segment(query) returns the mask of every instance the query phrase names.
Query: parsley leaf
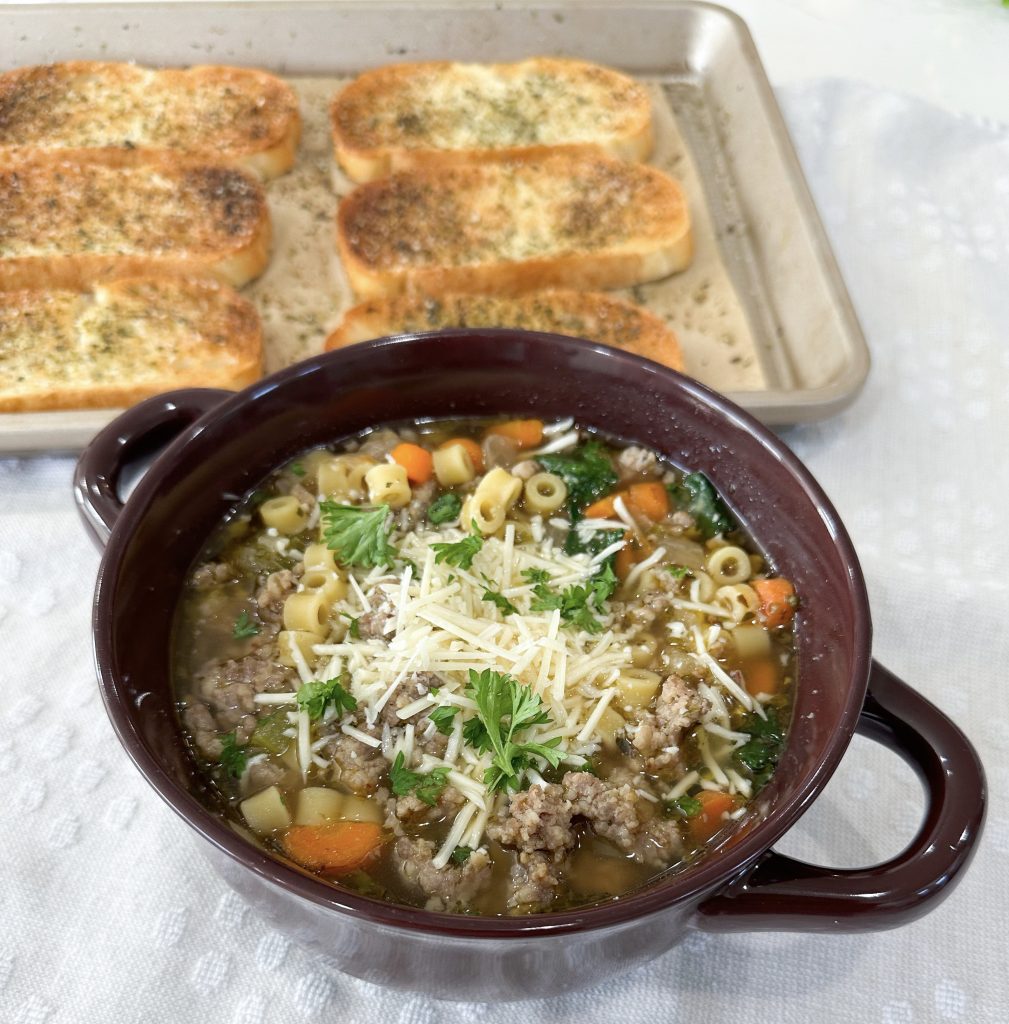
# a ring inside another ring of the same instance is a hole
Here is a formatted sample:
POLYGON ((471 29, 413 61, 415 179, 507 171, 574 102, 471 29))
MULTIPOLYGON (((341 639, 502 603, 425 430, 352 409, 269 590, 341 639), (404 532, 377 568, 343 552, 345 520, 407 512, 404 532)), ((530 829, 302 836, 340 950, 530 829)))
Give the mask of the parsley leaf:
POLYGON ((322 681, 312 681, 305 683, 297 693, 297 702, 300 709, 307 712, 311 720, 316 720, 322 717, 328 706, 332 704, 338 712, 345 710, 352 711, 357 708, 357 701, 344 686, 350 682, 349 674, 343 673, 340 677, 322 681))
POLYGON ((465 846, 456 846, 450 855, 450 859, 453 863, 461 865, 467 862, 473 851, 472 848, 465 846))
POLYGON ((427 514, 429 520, 432 524, 439 525, 457 519, 460 515, 462 504, 461 498, 456 493, 446 492, 440 496, 429 506, 427 514))
POLYGON ((482 731, 470 729, 470 735, 475 735, 477 749, 494 751, 494 758, 483 779, 491 791, 519 787, 522 775, 540 757, 555 768, 559 763, 563 753, 556 748, 561 740, 557 736, 545 744, 532 741, 518 741, 517 734, 535 725, 550 724, 550 717, 543 708, 540 696, 508 675, 488 669, 480 673, 470 669, 468 689, 478 706, 476 719, 482 726, 482 731))
POLYGON ((289 467, 291 472, 298 477, 302 477, 306 475, 306 468, 299 462, 295 462, 289 467))
POLYGON ((555 593, 544 583, 538 583, 533 589, 534 597, 530 605, 531 611, 547 611, 559 609, 563 620, 568 624, 593 634, 602 631, 602 624, 593 613, 593 609, 601 610, 603 604, 615 591, 620 583, 608 561, 601 570, 584 585, 572 585, 559 594, 555 593))
POLYGON ((700 531, 706 539, 733 531, 736 524, 730 512, 707 477, 702 472, 695 472, 684 477, 681 485, 669 487, 670 494, 695 520, 700 531))
POLYGON ((446 562, 457 567, 468 570, 472 565, 474 557, 483 548, 483 539, 476 526, 475 519, 471 523, 471 533, 460 541, 452 542, 435 543, 430 546, 436 551, 435 559, 436 563, 446 562))
POLYGON ((505 615, 516 614, 518 610, 510 600, 505 597, 502 593, 485 588, 483 594, 482 601, 491 602, 505 615))
POLYGON ((245 747, 237 743, 236 732, 232 731, 221 737, 222 749, 217 761, 225 770, 228 775, 236 779, 241 777, 245 770, 248 757, 245 747))
POLYGON ((686 566, 680 565, 668 565, 664 568, 677 580, 682 580, 689 576, 693 576, 693 571, 686 566))
POLYGON ((390 565, 397 551, 387 542, 390 519, 390 507, 384 503, 371 508, 343 505, 327 499, 320 503, 321 514, 324 525, 324 538, 328 548, 335 551, 342 564, 369 567, 390 565))
POLYGON ((535 584, 541 584, 548 583, 551 577, 548 571, 544 569, 534 567, 523 570, 521 574, 528 582, 535 584))
POLYGON ((389 769, 390 785, 395 796, 403 796, 412 792, 422 801, 430 806, 435 806, 448 781, 449 768, 444 766, 436 768, 425 774, 414 772, 406 768, 404 754, 400 751, 389 769))
POLYGON ((492 749, 490 738, 482 720, 478 717, 474 717, 467 720, 463 726, 463 740, 479 752, 485 752, 492 749))
POLYGON ((453 727, 454 717, 462 709, 457 705, 441 705, 430 712, 428 717, 434 724, 438 732, 447 735, 451 734, 453 727))
POLYGON ((340 612, 341 616, 347 619, 348 623, 348 634, 351 639, 358 640, 361 638, 360 631, 360 617, 354 617, 348 613, 340 612))
POLYGON ((237 639, 245 639, 259 634, 260 630, 259 626, 252 621, 247 610, 242 610, 235 622, 233 628, 233 636, 237 639))
POLYGON ((665 804, 669 811, 678 816, 685 818, 690 818, 700 814, 703 808, 702 802, 693 797, 685 795, 669 801, 665 804))
POLYGON ((612 490, 618 479, 610 460, 598 441, 590 441, 569 455, 543 454, 536 457, 545 471, 561 476, 568 488, 568 507, 572 523, 581 519, 585 507, 612 490))

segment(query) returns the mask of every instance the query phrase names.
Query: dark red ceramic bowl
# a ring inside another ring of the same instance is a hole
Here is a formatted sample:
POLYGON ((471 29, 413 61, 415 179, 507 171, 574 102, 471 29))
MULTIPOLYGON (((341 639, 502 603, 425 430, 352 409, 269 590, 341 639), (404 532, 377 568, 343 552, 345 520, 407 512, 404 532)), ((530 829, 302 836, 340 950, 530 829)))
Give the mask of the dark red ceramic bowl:
POLYGON ((588 987, 664 952, 692 926, 711 930, 768 929, 846 931, 899 926, 938 904, 966 868, 981 829, 985 803, 984 773, 967 739, 937 709, 871 659, 871 625, 863 579, 848 536, 825 495, 799 461, 774 435, 724 398, 665 368, 618 351, 560 337, 512 331, 456 331, 372 341, 306 361, 236 394, 192 389, 154 398, 128 411, 98 436, 79 461, 75 488, 83 518, 105 550, 93 608, 95 655, 106 709, 124 747, 152 787, 197 832, 225 878, 281 929, 339 969, 371 981, 445 998, 517 999, 588 987), (787 750, 750 823, 704 860, 611 903, 561 913, 505 918, 446 915, 376 901, 326 883, 270 857, 205 807, 196 767, 185 749, 173 705, 168 663, 173 614, 188 568, 229 507, 272 469, 308 447, 338 440, 379 422, 418 417, 483 416, 503 413, 576 418, 618 438, 655 448, 678 465, 706 473, 756 540, 802 595, 797 638, 798 688, 787 750), (841 871, 807 865, 773 852, 772 847, 822 790, 857 729, 897 751, 920 773, 927 791, 927 812, 919 833, 902 855, 871 869, 841 871), (123 467, 169 442, 124 506, 116 494, 123 467))

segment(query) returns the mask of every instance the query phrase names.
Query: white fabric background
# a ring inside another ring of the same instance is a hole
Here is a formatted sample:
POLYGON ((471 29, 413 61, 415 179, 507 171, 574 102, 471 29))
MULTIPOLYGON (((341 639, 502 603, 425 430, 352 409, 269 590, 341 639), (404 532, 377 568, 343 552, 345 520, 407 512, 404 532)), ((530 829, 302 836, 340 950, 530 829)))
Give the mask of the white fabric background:
MULTIPOLYGON (((451 1005, 389 993, 346 977, 322 975, 308 957, 266 926, 210 872, 181 823, 160 803, 121 753, 100 704, 91 664, 88 614, 97 558, 77 521, 70 493, 71 459, 0 460, 0 843, 0 1021, 23 1024, 206 1020, 219 1024, 379 1020, 403 1024, 452 1024, 463 1021, 742 1021, 746 1024, 986 1022, 1009 1021, 1005 922, 1009 914, 1009 721, 1005 711, 1009 588, 1005 566, 1009 357, 1009 132, 866 87, 829 81, 783 91, 784 108, 873 351, 874 369, 865 393, 849 411, 830 422, 784 432, 835 501, 854 538, 868 578, 876 625, 876 655, 962 723, 986 761, 992 792, 988 829, 966 880, 945 904, 915 925, 871 936, 692 935, 680 947, 641 970, 576 997, 507 1006, 451 1005)), ((895 852, 913 832, 923 809, 918 784, 894 756, 857 740, 829 788, 781 848, 837 866, 873 863, 895 852)))

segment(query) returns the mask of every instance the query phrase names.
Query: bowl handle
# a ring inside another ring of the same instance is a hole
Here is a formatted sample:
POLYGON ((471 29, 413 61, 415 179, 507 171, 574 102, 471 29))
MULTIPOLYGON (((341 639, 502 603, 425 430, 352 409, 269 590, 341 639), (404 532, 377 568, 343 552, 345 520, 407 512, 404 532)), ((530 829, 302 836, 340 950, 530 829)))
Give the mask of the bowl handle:
POLYGON ((82 519, 99 548, 104 547, 125 504, 119 495, 119 485, 124 469, 138 459, 157 453, 194 422, 234 393, 220 389, 194 389, 169 392, 152 397, 128 409, 99 432, 80 456, 75 471, 74 483, 75 497, 82 519))
POLYGON ((926 787, 927 815, 916 836, 901 854, 875 867, 849 870, 823 868, 796 860, 771 850, 731 886, 699 906, 696 926, 708 931, 768 930, 855 932, 895 927, 915 919, 934 908, 951 891, 972 857, 985 817, 986 785, 982 765, 967 738, 940 710, 874 660, 868 690, 856 730, 897 752, 917 773, 926 787))

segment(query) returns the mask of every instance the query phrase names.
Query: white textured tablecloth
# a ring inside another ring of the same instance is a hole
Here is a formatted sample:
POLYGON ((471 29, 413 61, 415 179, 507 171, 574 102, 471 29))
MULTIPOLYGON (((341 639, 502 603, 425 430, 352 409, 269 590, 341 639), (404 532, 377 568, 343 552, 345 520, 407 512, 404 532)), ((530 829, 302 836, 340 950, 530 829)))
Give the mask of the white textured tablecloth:
MULTIPOLYGON (((1007 705, 1009 582, 1006 548, 1009 338, 1009 132, 862 87, 824 81, 783 92, 784 108, 872 349, 874 366, 868 387, 850 411, 829 422, 784 432, 832 496, 853 536, 869 582, 876 627, 875 654, 955 718, 980 748, 992 789, 988 828, 972 868, 950 900, 915 925, 875 935, 691 935, 680 947, 637 972, 575 997, 507 1006, 453 1005, 393 994, 349 978, 321 974, 311 959, 270 929, 210 872, 183 826, 147 787, 121 751, 101 707, 92 671, 89 632, 90 599, 98 559, 77 521, 70 493, 71 459, 0 460, 0 894, 0 1022, 211 1022, 215 1024, 374 1020, 412 1024, 470 1021, 739 1022, 743 1024, 1009 1022, 1006 922, 1009 916, 1009 720, 1007 705)), ((857 739, 827 791, 781 847, 792 854, 840 866, 864 865, 890 856, 912 835, 924 807, 917 782, 893 754, 857 739)))

